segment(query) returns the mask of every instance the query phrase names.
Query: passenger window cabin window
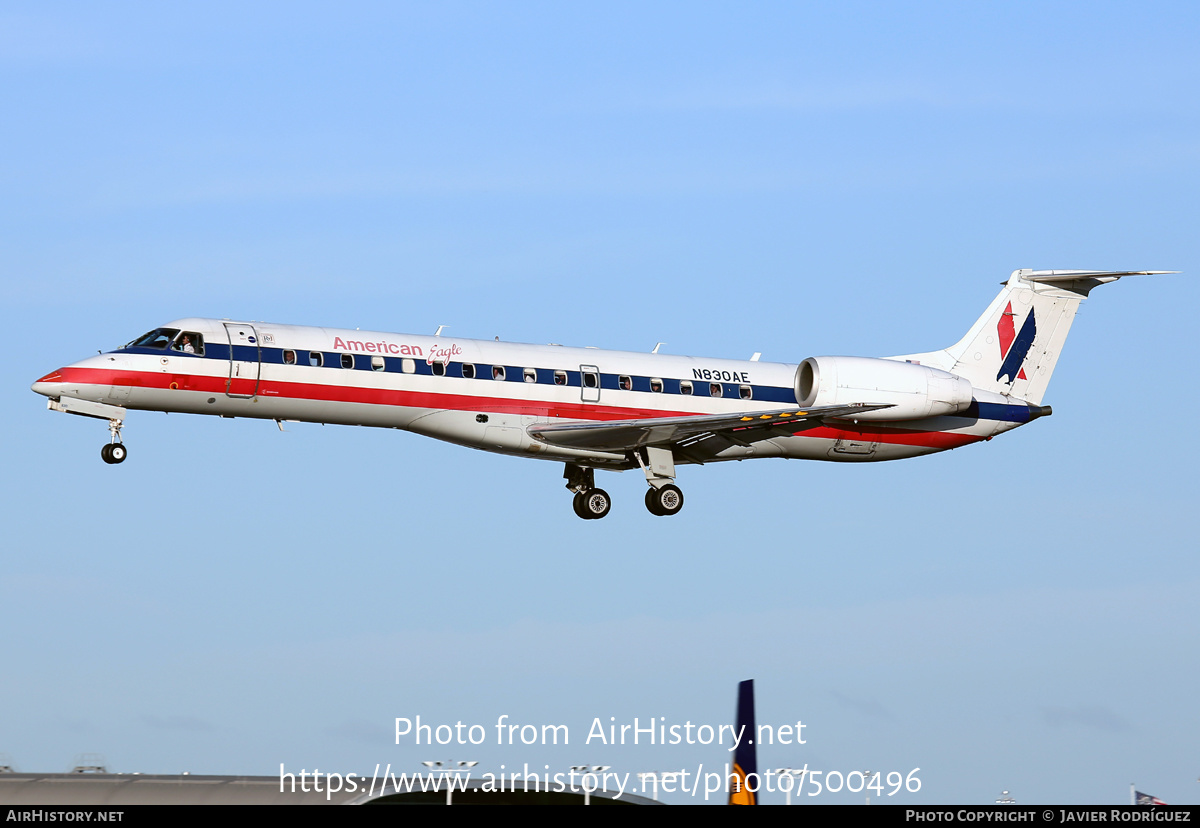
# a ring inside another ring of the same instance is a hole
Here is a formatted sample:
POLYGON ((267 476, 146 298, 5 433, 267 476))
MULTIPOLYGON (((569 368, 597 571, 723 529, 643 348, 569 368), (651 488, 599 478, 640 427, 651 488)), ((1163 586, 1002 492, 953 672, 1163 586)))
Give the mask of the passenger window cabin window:
POLYGON ((283 362, 288 365, 292 365, 296 364, 296 352, 293 350, 283 350, 283 362))
POLYGON ((680 394, 685 395, 692 395, 693 391, 693 387, 691 381, 680 381, 680 394))
POLYGON ((492 367, 492 376, 494 380, 503 381, 505 380, 505 367, 501 365, 496 365, 492 367))
POLYGON ((403 358, 401 362, 401 369, 403 373, 410 374, 415 373, 415 361, 410 358, 403 358))
POLYGON ((630 376, 621 375, 618 381, 619 389, 628 391, 632 389, 632 380, 630 376))
POLYGON ((591 388, 599 388, 599 375, 593 372, 582 372, 582 378, 584 387, 591 388))
POLYGON ((654 393, 662 393, 663 389, 663 381, 659 378, 651 378, 650 383, 650 390, 654 393))
POLYGON ((523 378, 525 383, 537 383, 537 374, 536 369, 530 368, 525 368, 523 371, 523 378))
POLYGON ((462 363, 462 374, 463 378, 472 379, 476 377, 475 365, 468 363, 462 363))
POLYGON ((385 359, 381 356, 376 355, 371 357, 371 369, 374 371, 384 371, 386 367, 385 359))
POLYGON ((565 371, 557 370, 554 373, 554 385, 563 386, 567 385, 567 374, 565 371))
POLYGON ((723 386, 719 383, 710 383, 710 397, 723 397, 723 386))
POLYGON ((309 365, 315 367, 323 367, 323 352, 309 352, 309 365))
POLYGON ((435 361, 429 364, 431 364, 432 373, 436 376, 444 376, 446 371, 446 367, 445 362, 435 361))
POLYGON ((342 369, 354 369, 354 357, 350 354, 341 354, 340 359, 342 369))
POLYGON ((748 385, 741 385, 739 388, 739 395, 742 400, 752 400, 752 387, 748 385))

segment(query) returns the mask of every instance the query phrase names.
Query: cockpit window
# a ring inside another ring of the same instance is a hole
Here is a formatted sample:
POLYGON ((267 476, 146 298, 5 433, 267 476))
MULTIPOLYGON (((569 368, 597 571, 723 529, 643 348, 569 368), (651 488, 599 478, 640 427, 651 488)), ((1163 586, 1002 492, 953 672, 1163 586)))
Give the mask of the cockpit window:
POLYGON ((195 332, 185 331, 177 337, 172 346, 172 349, 180 352, 199 355, 203 356, 204 350, 203 338, 201 334, 195 332))
POLYGON ((159 328, 149 332, 127 344, 126 348, 140 347, 149 348, 165 349, 179 332, 178 329, 159 328))

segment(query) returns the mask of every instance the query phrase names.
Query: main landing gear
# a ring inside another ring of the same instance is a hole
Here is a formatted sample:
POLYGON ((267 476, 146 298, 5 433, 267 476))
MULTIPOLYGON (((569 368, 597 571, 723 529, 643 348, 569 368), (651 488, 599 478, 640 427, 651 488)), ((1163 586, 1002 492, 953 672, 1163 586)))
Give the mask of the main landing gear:
MULTIPOLYGON (((675 472, 671 450, 652 447, 636 451, 635 456, 646 477, 649 488, 645 496, 645 504, 648 511, 655 516, 671 516, 679 513, 683 507, 684 497, 680 488, 673 483, 675 472)), ((598 519, 607 515, 611 508, 611 498, 606 491, 595 487, 593 469, 567 463, 564 474, 567 489, 574 492, 573 509, 581 519, 598 519)))
POLYGON ((611 498, 605 490, 594 487, 594 469, 577 466, 573 464, 566 464, 564 475, 567 490, 574 491, 573 508, 577 516, 583 519, 597 519, 605 517, 611 509, 611 498))
POLYGON ((647 447, 635 452, 635 457, 645 476, 649 487, 645 497, 645 506, 654 516, 671 516, 679 513, 683 506, 684 498, 682 491, 673 483, 675 472, 672 452, 668 449, 659 447, 647 447))
POLYGON ((127 458, 127 450, 121 441, 121 435, 122 421, 117 419, 109 419, 109 426, 112 440, 101 449, 101 456, 106 464, 120 464, 127 458))

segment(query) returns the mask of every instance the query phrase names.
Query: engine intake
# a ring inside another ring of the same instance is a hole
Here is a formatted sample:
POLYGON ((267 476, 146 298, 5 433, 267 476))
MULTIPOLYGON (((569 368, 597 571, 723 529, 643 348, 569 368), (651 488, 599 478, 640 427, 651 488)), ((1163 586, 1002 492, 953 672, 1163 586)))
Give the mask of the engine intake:
POLYGON ((913 363, 874 358, 821 356, 807 358, 798 367, 795 384, 797 402, 804 408, 860 403, 867 404, 887 404, 893 407, 863 413, 854 418, 866 421, 901 421, 953 414, 966 409, 972 402, 973 388, 968 380, 941 370, 913 363))

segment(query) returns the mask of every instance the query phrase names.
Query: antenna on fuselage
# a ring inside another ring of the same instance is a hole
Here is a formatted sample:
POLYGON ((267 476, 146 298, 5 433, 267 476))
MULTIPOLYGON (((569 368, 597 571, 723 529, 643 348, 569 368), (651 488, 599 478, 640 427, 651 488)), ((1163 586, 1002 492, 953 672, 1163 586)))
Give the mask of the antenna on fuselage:
POLYGON ((761 356, 761 352, 755 352, 749 360, 753 362, 758 362, 761 356))
POLYGON ((651 352, 653 354, 658 354, 661 346, 668 343, 662 342, 658 342, 651 352))
POLYGON ((441 332, 449 325, 439 325, 437 329, 434 334, 435 337, 440 336, 441 332))

